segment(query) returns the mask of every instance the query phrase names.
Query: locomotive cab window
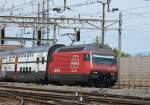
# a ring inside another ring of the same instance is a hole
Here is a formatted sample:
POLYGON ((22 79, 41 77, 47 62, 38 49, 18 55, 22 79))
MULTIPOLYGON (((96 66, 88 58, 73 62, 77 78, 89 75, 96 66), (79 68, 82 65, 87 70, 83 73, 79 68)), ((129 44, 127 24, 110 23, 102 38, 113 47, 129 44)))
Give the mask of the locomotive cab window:
POLYGON ((115 60, 113 56, 108 56, 96 55, 94 54, 92 58, 93 63, 98 64, 114 64, 115 60))
POLYGON ((117 58, 115 56, 113 64, 117 64, 117 58))

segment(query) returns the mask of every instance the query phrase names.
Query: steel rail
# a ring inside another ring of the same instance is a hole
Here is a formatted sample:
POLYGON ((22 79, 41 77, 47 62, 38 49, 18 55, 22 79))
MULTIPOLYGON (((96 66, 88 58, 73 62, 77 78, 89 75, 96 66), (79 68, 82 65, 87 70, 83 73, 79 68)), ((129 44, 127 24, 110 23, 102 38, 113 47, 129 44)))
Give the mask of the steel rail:
MULTIPOLYGON (((10 97, 13 98, 14 97, 21 102, 20 103, 19 105, 23 105, 24 101, 22 97, 21 99, 21 97, 14 94, 2 91, 0 91, 1 95, 0 93, 0 96, 6 97, 10 97)), ((18 105, 18 104, 17 103, 17 105, 18 105)))
MULTIPOLYGON (((80 94, 79 97, 75 97, 75 92, 73 91, 69 91, 55 90, 51 90, 39 89, 31 88, 17 87, 5 86, 1 86, 6 88, 9 89, 18 89, 16 90, 9 90, 9 92, 12 92, 14 94, 21 95, 23 97, 27 97, 31 96, 31 94, 34 96, 43 96, 39 98, 44 100, 47 99, 51 100, 56 101, 55 98, 61 100, 61 99, 68 100, 80 100, 77 98, 82 97, 83 97, 85 101, 85 103, 92 102, 100 102, 98 103, 102 102, 106 103, 110 102, 116 104, 120 104, 137 105, 142 105, 142 104, 146 105, 150 105, 150 98, 146 97, 125 96, 119 95, 106 94, 90 93, 84 92, 80 92, 81 96, 80 94), (51 98, 47 98, 51 96, 53 98, 49 99, 51 98), (28 90, 28 92, 25 92, 25 90, 28 90)), ((82 104, 84 104, 83 102, 82 104)))

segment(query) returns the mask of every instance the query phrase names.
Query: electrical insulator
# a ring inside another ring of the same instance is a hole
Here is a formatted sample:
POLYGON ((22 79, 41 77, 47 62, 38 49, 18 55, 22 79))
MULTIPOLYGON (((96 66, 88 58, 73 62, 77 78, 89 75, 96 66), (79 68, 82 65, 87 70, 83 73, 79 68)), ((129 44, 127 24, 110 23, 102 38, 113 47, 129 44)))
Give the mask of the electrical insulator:
POLYGON ((76 34, 76 40, 79 41, 80 41, 80 31, 77 31, 76 34))
POLYGON ((42 37, 41 33, 42 35, 41 30, 38 30, 38 36, 36 37, 38 37, 37 41, 38 39, 37 44, 37 45, 41 45, 41 35, 42 37))
POLYGON ((1 30, 1 40, 2 38, 1 43, 3 45, 4 45, 5 33, 5 28, 4 28, 2 29, 1 30))

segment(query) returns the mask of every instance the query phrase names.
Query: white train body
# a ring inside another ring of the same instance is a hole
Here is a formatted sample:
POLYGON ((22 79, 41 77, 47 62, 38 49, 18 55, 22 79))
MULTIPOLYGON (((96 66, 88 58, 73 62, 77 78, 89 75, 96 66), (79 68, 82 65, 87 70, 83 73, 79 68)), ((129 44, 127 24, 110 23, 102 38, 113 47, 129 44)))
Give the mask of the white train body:
POLYGON ((27 82, 34 82, 39 81, 44 79, 46 70, 47 58, 47 54, 50 47, 51 46, 41 46, 39 47, 28 48, 13 50, 15 51, 7 51, 0 53, 0 80, 14 81, 27 82))

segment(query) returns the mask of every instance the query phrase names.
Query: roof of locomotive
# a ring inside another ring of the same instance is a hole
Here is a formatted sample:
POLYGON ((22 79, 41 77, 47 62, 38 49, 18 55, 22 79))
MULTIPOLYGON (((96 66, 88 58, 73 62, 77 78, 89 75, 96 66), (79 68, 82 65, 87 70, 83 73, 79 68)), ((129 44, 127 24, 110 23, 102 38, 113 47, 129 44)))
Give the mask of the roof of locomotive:
MULTIPOLYGON (((63 46, 57 49, 56 52, 71 52, 86 51, 92 51, 93 53, 97 53, 105 55, 113 55, 112 49, 108 46, 107 45, 97 44, 84 44, 82 45, 75 45, 67 46, 63 46)), ((37 53, 44 52, 48 52, 49 48, 50 48, 54 45, 44 45, 40 46, 27 48, 22 48, 16 49, 12 51, 6 51, 0 52, 0 56, 7 56, 21 54, 26 54, 37 53)))
POLYGON ((48 52, 49 48, 53 46, 51 45, 43 45, 41 46, 34 47, 26 48, 21 48, 10 51, 6 51, 0 52, 0 56, 7 56, 21 54, 26 54, 37 53, 44 52, 48 52))
POLYGON ((113 55, 112 47, 111 49, 108 45, 96 44, 82 44, 84 45, 79 45, 65 46, 59 48, 54 52, 78 52, 82 51, 80 52, 84 51, 82 52, 89 51, 93 51, 91 52, 105 55, 113 55))

